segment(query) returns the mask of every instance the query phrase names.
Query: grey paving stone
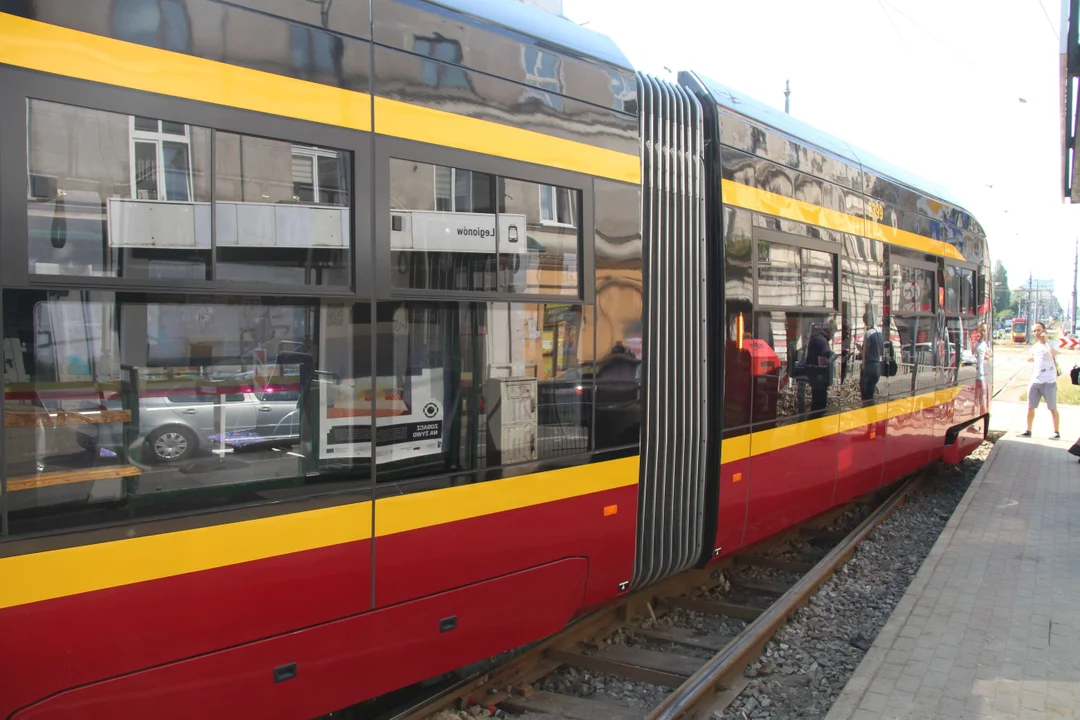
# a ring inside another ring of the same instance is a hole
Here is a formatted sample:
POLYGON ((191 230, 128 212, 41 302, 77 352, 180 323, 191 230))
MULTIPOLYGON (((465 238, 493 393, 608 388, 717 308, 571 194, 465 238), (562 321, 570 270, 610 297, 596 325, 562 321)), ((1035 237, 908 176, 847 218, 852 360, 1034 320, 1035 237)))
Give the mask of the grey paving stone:
MULTIPOLYGON (((945 718, 1000 718, 1004 720, 1039 720, 1080 717, 1080 562, 1080 472, 1062 444, 1040 439, 1024 440, 1008 435, 1000 440, 982 474, 974 481, 892 617, 900 623, 872 663, 864 661, 856 671, 860 696, 856 702, 836 702, 844 714, 830 713, 826 720, 945 718)), ((1069 438, 1080 434, 1080 408, 1062 406, 1063 434, 1069 438)))

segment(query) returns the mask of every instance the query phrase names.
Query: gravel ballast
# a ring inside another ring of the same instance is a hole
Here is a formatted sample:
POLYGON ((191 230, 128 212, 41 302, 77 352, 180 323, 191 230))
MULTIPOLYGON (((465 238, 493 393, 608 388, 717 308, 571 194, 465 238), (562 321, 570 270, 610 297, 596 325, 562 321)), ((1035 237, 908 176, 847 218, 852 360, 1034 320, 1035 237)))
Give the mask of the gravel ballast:
MULTIPOLYGON (((923 471, 929 475, 882 524, 873 530, 852 557, 768 643, 762 656, 744 671, 749 683, 730 708, 713 716, 719 720, 813 720, 825 716, 899 602, 993 446, 987 441, 957 466, 938 464, 923 471)), ((657 705, 672 689, 564 666, 537 683, 535 688, 599 700, 644 711, 657 705)), ((738 635, 746 622, 678 609, 644 621, 643 626, 673 626, 704 634, 738 635)), ((770 601, 739 594, 738 578, 794 582, 796 575, 766 568, 750 567, 720 571, 718 585, 705 598, 739 597, 739 601, 763 607, 770 601)), ((709 653, 674 645, 649 642, 627 628, 616 632, 606 643, 707 658, 709 653)), ((793 539, 768 554, 773 557, 805 561, 826 551, 804 541, 793 539)), ((835 520, 830 527, 847 532, 857 526, 870 508, 853 508, 835 520)), ((445 716, 463 718, 490 715, 475 707, 445 716)), ((519 717, 539 720, 540 716, 505 714, 507 718, 519 717)))
POLYGON ((926 470, 932 475, 884 522, 857 547, 855 554, 769 642, 761 659, 747 668, 746 675, 753 679, 740 696, 721 716, 725 720, 812 720, 825 716, 903 595, 993 446, 987 441, 957 466, 938 465, 926 470))

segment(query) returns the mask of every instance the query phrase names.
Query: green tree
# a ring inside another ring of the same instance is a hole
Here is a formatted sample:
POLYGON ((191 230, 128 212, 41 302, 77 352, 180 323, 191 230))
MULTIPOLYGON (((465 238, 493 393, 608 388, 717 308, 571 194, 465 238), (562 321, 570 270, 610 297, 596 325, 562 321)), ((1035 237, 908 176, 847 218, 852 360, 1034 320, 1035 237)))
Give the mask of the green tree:
POLYGON ((1011 292, 1009 287, 1007 271, 1001 260, 997 260, 993 272, 993 308, 998 311, 1002 309, 1009 308, 1012 304, 1011 292))

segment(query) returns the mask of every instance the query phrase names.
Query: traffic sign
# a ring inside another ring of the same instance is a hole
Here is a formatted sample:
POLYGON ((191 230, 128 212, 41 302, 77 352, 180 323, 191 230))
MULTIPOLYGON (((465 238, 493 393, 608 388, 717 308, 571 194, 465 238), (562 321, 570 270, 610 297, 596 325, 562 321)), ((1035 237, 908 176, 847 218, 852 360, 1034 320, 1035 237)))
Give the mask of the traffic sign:
POLYGON ((1059 341, 1059 347, 1062 349, 1076 349, 1080 345, 1080 341, 1076 338, 1068 338, 1062 337, 1059 341))

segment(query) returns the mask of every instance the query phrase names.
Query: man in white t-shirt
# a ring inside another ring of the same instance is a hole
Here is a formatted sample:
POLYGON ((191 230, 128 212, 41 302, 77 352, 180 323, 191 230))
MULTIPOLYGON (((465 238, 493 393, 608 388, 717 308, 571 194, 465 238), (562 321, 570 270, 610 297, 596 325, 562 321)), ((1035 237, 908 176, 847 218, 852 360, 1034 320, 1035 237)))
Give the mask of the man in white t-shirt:
POLYGON ((979 324, 978 335, 974 348, 976 374, 975 381, 975 390, 979 415, 986 412, 986 404, 987 389, 985 385, 985 371, 986 361, 989 349, 989 337, 987 324, 979 324))
POLYGON ((1057 410, 1056 397, 1057 373, 1056 358, 1057 352, 1049 342, 1045 327, 1041 322, 1035 322, 1032 328, 1036 341, 1032 346, 1031 353, 1027 361, 1033 363, 1032 374, 1028 394, 1027 430, 1019 435, 1023 437, 1031 437, 1031 431, 1036 409, 1039 405, 1040 399, 1044 398, 1053 418, 1054 433, 1052 439, 1060 439, 1059 426, 1059 414, 1057 410))

